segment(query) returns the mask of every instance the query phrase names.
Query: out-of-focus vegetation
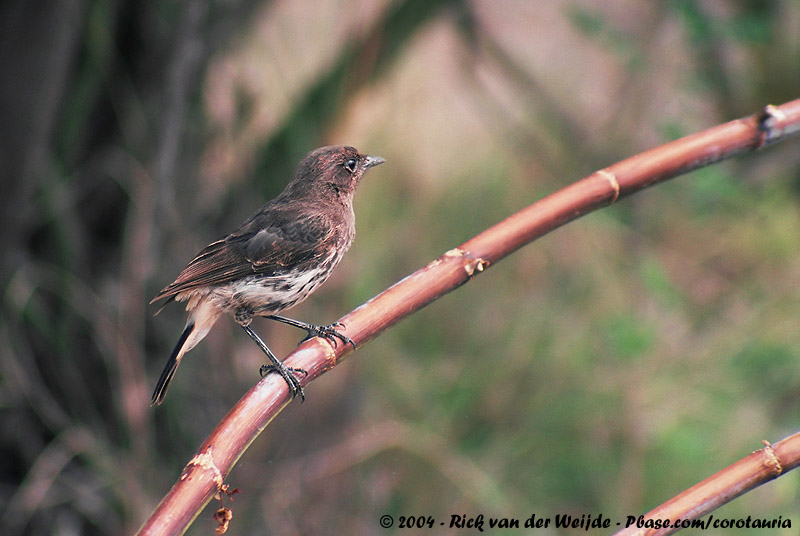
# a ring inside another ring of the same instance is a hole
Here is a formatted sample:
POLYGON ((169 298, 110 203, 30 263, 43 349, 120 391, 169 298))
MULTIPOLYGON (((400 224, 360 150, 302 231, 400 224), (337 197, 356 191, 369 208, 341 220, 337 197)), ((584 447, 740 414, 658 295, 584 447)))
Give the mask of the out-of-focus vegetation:
MULTIPOLYGON (((2 235, 0 346, 0 524, 5 534, 121 534, 133 532, 165 493, 211 428, 255 381, 262 356, 249 339, 225 321, 185 360, 163 407, 148 408, 149 393, 183 325, 183 311, 173 305, 156 318, 147 303, 201 247, 229 231, 283 187, 300 156, 318 145, 347 142, 389 161, 363 183, 357 196, 358 238, 328 285, 290 315, 315 322, 331 322, 406 274, 510 213, 604 165, 679 136, 798 97, 800 86, 800 3, 738 0, 654 2, 382 1, 147 2, 91 0, 29 2, 14 0, 0 4, 2 235)), ((381 534, 380 515, 431 515, 447 523, 453 513, 519 517, 601 513, 615 520, 641 513, 762 445, 761 439, 778 440, 800 428, 800 144, 794 139, 757 154, 703 169, 571 224, 521 251, 372 342, 307 388, 308 401, 288 407, 246 453, 226 482, 236 488, 232 534, 381 534)), ((787 517, 800 526, 800 473, 791 473, 716 511, 717 517, 787 517)), ((291 350, 303 334, 267 321, 255 325, 280 356, 291 350)), ((213 529, 210 506, 189 532, 208 535, 213 529)))

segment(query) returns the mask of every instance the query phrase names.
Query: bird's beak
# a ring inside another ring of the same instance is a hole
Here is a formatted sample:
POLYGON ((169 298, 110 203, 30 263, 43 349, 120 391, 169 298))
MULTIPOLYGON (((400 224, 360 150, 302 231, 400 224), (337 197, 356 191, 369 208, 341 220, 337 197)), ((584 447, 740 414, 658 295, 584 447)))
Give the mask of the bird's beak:
POLYGON ((384 158, 375 156, 367 156, 365 160, 365 167, 368 168, 380 165, 380 164, 385 163, 386 160, 384 158))

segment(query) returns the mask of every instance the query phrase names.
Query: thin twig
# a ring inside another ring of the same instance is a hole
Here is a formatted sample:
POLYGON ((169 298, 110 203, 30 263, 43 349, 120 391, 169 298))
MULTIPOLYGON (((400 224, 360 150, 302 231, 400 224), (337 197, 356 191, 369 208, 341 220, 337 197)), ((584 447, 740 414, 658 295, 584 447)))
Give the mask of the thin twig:
MULTIPOLYGON (((774 444, 763 441, 765 446, 688 489, 639 518, 629 526, 616 533, 616 536, 664 536, 676 532, 682 528, 716 528, 715 520, 710 518, 699 523, 684 525, 683 521, 697 520, 720 506, 749 491, 797 467, 800 463, 800 431, 774 444), (661 528, 664 524, 664 520, 669 520, 668 526, 661 528)), ((729 525, 731 520, 717 519, 716 526, 720 528, 771 528, 769 527, 756 527, 752 520, 748 523, 747 519, 733 520, 733 525, 729 525)), ((766 519, 767 523, 775 523, 776 519, 766 519)))

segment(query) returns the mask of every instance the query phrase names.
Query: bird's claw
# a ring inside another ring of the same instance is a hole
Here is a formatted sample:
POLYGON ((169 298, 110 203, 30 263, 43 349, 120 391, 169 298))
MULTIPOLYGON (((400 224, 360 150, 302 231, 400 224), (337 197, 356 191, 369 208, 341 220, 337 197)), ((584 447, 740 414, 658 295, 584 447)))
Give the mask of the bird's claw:
POLYGON ((288 367, 281 362, 276 364, 265 364, 260 367, 259 373, 262 378, 271 372, 276 372, 285 380, 289 388, 291 398, 293 399, 299 395, 303 403, 305 399, 304 391, 296 375, 301 374, 307 377, 307 371, 303 369, 288 367))
POLYGON ((332 342, 335 349, 338 343, 337 338, 346 344, 350 344, 355 351, 356 346, 353 340, 336 329, 337 327, 344 328, 346 327, 342 322, 335 322, 329 325, 311 326, 307 329, 308 335, 300 342, 305 342, 305 341, 315 337, 322 337, 332 342))

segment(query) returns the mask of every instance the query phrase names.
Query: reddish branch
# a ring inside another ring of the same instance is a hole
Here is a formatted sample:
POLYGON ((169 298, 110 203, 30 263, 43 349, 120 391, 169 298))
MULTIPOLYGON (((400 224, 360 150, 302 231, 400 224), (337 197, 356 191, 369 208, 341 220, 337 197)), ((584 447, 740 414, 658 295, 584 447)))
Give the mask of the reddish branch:
POLYGON ((639 527, 635 524, 616 533, 616 536, 662 536, 676 532, 681 528, 648 528, 647 522, 670 520, 670 526, 678 520, 690 520, 699 518, 742 494, 795 468, 800 464, 800 433, 796 433, 774 444, 765 443, 765 447, 756 451, 676 496, 644 515, 639 527))
MULTIPOLYGON (((800 99, 778 106, 768 106, 759 114, 727 123, 680 139, 632 157, 599 171, 536 202, 441 256, 340 319, 347 329, 343 330, 358 346, 363 344, 400 320, 467 282, 474 276, 524 245, 568 222, 654 184, 741 153, 754 151, 800 131, 800 99)), ((181 476, 140 530, 139 534, 181 534, 221 487, 224 479, 249 445, 289 401, 287 383, 277 375, 268 375, 250 390, 218 425, 185 468, 181 476)), ((338 364, 353 348, 340 344, 335 348, 317 337, 299 346, 285 361, 288 366, 308 370, 308 375, 300 379, 304 385, 338 364)), ((749 488, 739 488, 734 492, 714 488, 713 495, 722 499, 703 503, 715 507, 749 488)), ((785 470, 797 465, 798 453, 794 448, 794 457, 781 462, 785 470)), ((690 512, 693 517, 708 512, 700 507, 690 512)))

